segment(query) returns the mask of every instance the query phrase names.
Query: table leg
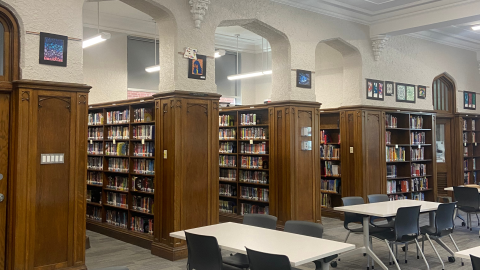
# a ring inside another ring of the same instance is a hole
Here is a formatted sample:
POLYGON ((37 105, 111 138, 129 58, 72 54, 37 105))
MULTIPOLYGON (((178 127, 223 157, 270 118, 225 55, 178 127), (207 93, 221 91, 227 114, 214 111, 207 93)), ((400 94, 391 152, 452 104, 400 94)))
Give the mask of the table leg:
POLYGON ((370 256, 373 260, 377 262, 380 267, 385 270, 388 270, 387 266, 380 260, 372 250, 370 246, 369 224, 369 218, 368 216, 364 216, 363 219, 363 233, 365 250, 367 254, 367 256, 370 256))
POLYGON ((329 270, 330 268, 330 263, 328 263, 322 262, 322 266, 321 269, 324 270, 329 270))

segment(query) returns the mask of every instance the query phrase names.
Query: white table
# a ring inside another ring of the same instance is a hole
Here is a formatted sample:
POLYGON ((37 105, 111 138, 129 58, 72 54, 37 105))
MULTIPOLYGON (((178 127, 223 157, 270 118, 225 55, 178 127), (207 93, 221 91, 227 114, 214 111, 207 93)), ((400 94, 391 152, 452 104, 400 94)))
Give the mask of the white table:
MULTIPOLYGON (((443 189, 446 191, 450 191, 453 192, 454 190, 454 188, 452 187, 448 187, 443 189)), ((480 188, 478 188, 478 192, 480 193, 480 188)))
MULTIPOLYGON (((436 211, 440 203, 411 200, 398 200, 396 201, 382 202, 339 207, 335 207, 334 210, 345 212, 354 213, 363 215, 363 227, 364 245, 365 253, 380 265, 383 269, 388 270, 387 266, 380 260, 372 250, 370 246, 369 222, 370 216, 381 217, 392 217, 396 216, 397 210, 402 207, 421 206, 420 213, 430 212, 430 224, 433 224, 434 220, 434 211, 436 211)), ((449 252, 453 255, 453 250, 449 252)))
MULTIPOLYGON (((223 249, 239 253, 247 254, 245 247, 251 249, 267 253, 286 255, 289 259, 292 266, 297 266, 333 255, 355 249, 355 245, 323 239, 306 236, 240 224, 229 222, 187 230, 186 231, 190 233, 209 236, 213 236, 217 239, 219 246, 223 249)), ((186 240, 184 231, 170 233, 170 237, 186 240)), ((322 263, 322 269, 329 269, 329 263, 322 263)))
POLYGON ((480 246, 476 247, 460 251, 455 253, 455 257, 462 258, 462 259, 466 259, 470 260, 470 255, 477 256, 475 257, 480 257, 480 246))

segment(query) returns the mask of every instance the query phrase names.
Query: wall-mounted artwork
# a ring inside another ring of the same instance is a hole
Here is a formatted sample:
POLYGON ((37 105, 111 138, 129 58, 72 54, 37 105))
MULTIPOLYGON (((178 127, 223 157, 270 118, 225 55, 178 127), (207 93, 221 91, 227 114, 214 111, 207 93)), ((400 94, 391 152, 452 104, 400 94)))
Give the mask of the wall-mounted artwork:
POLYGON ((464 109, 475 110, 476 110, 476 94, 477 93, 473 92, 464 91, 464 109))
POLYGON ((426 99, 426 86, 417 85, 419 86, 417 86, 418 92, 418 98, 421 99, 426 99))
POLYGON ((399 102, 406 102, 406 84, 396 83, 396 101, 399 102))
POLYGON ((370 79, 367 79, 366 81, 367 99, 380 100, 384 101, 384 90, 385 90, 383 81, 374 80, 370 79))
POLYGON ((415 103, 416 101, 415 85, 408 85, 407 83, 406 88, 406 102, 415 103))
POLYGON ((296 74, 297 79, 296 80, 296 86, 302 88, 311 88, 311 71, 301 70, 297 69, 296 74))
POLYGON ((40 35, 39 61, 40 64, 59 66, 67 67, 67 53, 68 37, 64 36, 46 33, 41 32, 40 35))
POLYGON ((385 81, 384 83, 385 89, 385 96, 393 96, 394 94, 394 82, 389 81, 385 81))
POLYGON ((188 62, 189 60, 188 78, 202 80, 206 80, 207 60, 206 56, 197 54, 197 59, 189 59, 188 62))

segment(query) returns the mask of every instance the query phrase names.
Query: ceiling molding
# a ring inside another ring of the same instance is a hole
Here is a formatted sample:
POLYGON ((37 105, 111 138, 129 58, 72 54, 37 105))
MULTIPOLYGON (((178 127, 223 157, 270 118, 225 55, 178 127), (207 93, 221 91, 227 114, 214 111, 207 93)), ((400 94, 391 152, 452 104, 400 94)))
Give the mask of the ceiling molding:
POLYGON ((470 51, 476 52, 480 51, 480 46, 476 47, 469 44, 463 43, 458 41, 457 39, 447 36, 442 37, 438 36, 438 33, 431 31, 421 31, 423 32, 411 33, 406 35, 409 36, 416 38, 425 40, 436 43, 453 47, 470 51))

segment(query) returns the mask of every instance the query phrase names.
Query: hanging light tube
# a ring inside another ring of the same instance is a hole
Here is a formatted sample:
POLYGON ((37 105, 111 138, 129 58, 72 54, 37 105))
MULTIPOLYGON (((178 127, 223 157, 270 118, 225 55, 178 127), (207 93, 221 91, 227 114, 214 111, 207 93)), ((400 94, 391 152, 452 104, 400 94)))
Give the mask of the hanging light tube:
MULTIPOLYGON (((238 65, 237 67, 237 74, 228 76, 227 77, 228 80, 237 80, 249 78, 262 76, 264 75, 268 75, 272 74, 272 70, 265 70, 257 72, 248 73, 242 74, 238 74, 238 65)), ((264 52, 263 37, 262 39, 262 66, 264 65, 263 50, 264 52)), ((237 46, 237 58, 238 56, 238 44, 237 46)), ((267 55, 267 67, 268 65, 268 53, 267 55)), ((237 37, 237 45, 238 43, 238 35, 237 37)), ((237 66, 238 64, 238 59, 237 61, 237 66)))
MULTIPOLYGON (((157 40, 156 36, 155 34, 154 47, 154 51, 155 59, 154 57, 155 64, 154 66, 146 67, 145 70, 146 72, 151 73, 160 71, 160 65, 157 65, 157 46, 156 48, 157 40)), ((156 33, 158 32, 157 27, 156 20, 155 23, 156 33)))
POLYGON ((106 32, 104 32, 100 33, 99 27, 100 13, 100 6, 98 1, 97 6, 97 30, 98 34, 97 35, 93 37, 83 41, 82 46, 82 48, 86 48, 99 43, 107 40, 111 38, 111 34, 106 32))

